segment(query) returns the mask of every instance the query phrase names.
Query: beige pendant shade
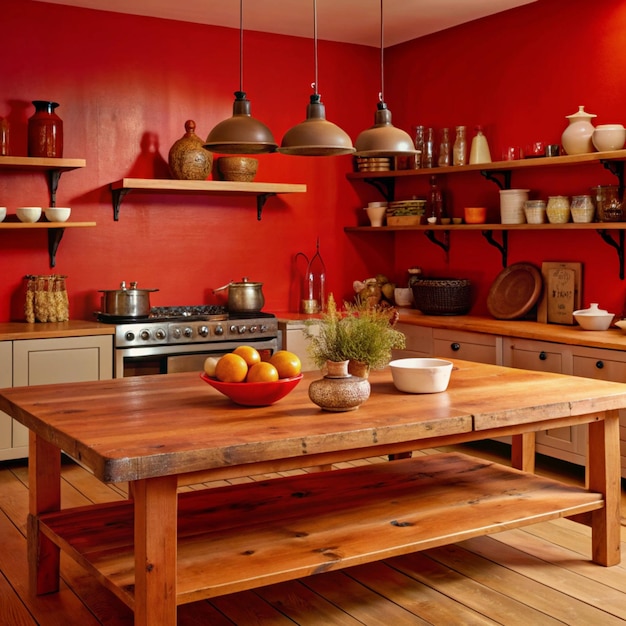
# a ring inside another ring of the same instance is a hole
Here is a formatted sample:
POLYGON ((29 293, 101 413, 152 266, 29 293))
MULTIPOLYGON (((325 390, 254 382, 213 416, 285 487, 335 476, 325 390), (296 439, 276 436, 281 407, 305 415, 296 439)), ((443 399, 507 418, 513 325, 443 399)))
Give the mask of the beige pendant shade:
POLYGON ((269 128, 264 124, 250 115, 250 102, 246 97, 246 93, 238 90, 235 94, 235 100, 233 106, 233 116, 221 122, 213 128, 209 134, 204 148, 216 152, 230 154, 255 154, 273 152, 277 149, 277 144, 269 128))
POLYGON ((290 129, 283 138, 279 152, 289 155, 302 156, 331 156, 349 154, 355 152, 348 134, 336 125, 326 120, 325 115, 325 108, 318 93, 310 96, 310 102, 307 106, 307 115, 305 120, 290 129))
POLYGON ((375 122, 372 127, 360 133, 355 143, 356 154, 360 156, 377 156, 410 155, 417 154, 413 141, 408 133, 392 125, 391 120, 391 113, 384 102, 379 102, 375 117, 375 122))
POLYGON ((269 128, 264 124, 251 116, 250 101, 246 98, 246 94, 243 90, 243 0, 240 0, 240 81, 239 90, 235 92, 235 100, 233 106, 233 116, 219 123, 211 130, 203 147, 208 150, 227 154, 255 154, 275 152, 278 146, 269 128))
POLYGON ((325 109, 318 91, 317 21, 317 1, 313 0, 315 80, 312 84, 314 91, 307 106, 306 119, 292 128, 284 135, 279 152, 289 155, 298 156, 332 156, 350 154, 355 153, 349 135, 336 125, 326 120, 325 109))

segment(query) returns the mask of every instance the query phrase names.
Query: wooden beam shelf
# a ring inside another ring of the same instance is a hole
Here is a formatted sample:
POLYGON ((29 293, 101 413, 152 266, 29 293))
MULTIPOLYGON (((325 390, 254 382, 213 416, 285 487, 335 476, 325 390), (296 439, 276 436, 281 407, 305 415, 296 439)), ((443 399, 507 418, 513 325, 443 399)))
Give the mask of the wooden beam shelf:
POLYGON ((196 193, 208 195, 223 196, 231 195, 256 197, 257 207, 257 219, 261 220, 263 208, 268 198, 277 194, 298 193, 304 193, 307 189, 306 184, 293 184, 254 182, 208 181, 156 179, 123 178, 110 184, 112 195, 114 215, 114 220, 118 221, 120 205, 125 196, 132 191, 169 193, 196 193))

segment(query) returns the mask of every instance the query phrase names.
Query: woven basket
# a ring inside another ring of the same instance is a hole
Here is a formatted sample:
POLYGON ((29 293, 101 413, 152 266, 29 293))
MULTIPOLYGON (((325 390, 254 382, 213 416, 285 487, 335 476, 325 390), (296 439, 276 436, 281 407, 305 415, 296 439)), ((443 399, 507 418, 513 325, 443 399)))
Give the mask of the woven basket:
POLYGON ((471 307, 471 284, 469 280, 465 279, 422 278, 412 283, 415 307, 423 313, 430 315, 462 315, 468 313, 471 307))

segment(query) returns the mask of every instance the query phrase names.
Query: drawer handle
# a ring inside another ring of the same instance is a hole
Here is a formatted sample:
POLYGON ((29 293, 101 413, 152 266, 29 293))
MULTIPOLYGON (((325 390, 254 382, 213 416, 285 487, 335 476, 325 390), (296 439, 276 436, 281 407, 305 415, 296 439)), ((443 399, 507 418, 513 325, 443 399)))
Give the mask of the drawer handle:
POLYGON ((604 368, 604 364, 602 360, 600 360, 596 362, 596 368, 598 369, 602 369, 604 368))
POLYGON ((456 342, 455 342, 450 345, 451 349, 451 350, 456 352, 460 350, 460 344, 456 342))
POLYGON ((539 354, 539 359, 543 361, 547 360, 548 357, 546 352, 545 351, 541 351, 539 354))

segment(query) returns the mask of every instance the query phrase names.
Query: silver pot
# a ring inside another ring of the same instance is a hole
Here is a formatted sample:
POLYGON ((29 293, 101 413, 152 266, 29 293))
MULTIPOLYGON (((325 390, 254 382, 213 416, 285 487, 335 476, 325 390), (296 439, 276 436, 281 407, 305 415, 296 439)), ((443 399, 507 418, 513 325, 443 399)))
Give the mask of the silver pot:
POLYGON ((137 289, 137 282, 130 282, 130 288, 127 288, 124 280, 120 285, 120 289, 114 290, 99 290, 102 294, 102 313, 113 316, 122 317, 147 317, 151 311, 150 300, 150 292, 158 291, 158 289, 137 289))
POLYGON ((243 277, 241 282, 236 282, 232 281, 228 284, 214 290, 215 293, 228 289, 228 311, 235 313, 256 313, 260 311, 264 305, 265 301, 262 291, 262 283, 258 282, 250 282, 247 277, 243 277))

